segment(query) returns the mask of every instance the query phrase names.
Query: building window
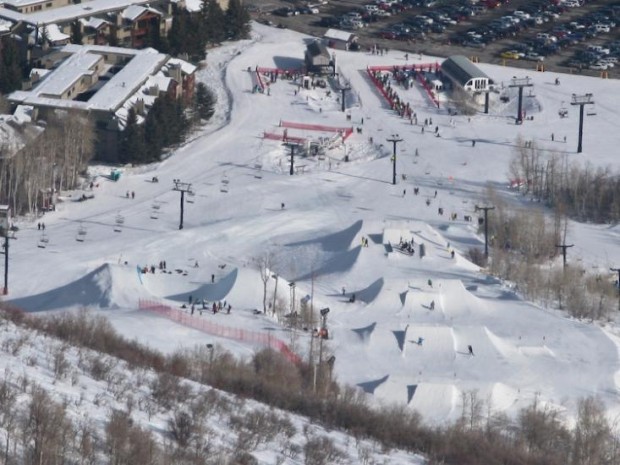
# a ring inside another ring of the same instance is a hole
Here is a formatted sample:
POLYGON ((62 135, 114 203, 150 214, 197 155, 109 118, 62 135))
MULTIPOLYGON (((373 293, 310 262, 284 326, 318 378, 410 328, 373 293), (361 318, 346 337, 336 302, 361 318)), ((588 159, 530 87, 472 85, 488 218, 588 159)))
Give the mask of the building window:
POLYGON ((46 3, 46 8, 50 8, 54 5, 52 3, 46 3))

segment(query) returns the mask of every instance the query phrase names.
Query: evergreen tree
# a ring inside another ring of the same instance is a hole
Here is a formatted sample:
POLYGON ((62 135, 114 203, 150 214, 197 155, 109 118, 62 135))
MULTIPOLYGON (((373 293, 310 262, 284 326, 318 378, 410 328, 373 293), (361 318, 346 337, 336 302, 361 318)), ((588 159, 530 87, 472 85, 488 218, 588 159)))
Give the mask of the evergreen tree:
POLYGON ((229 0, 229 4, 226 13, 227 38, 233 40, 245 39, 249 37, 250 29, 250 23, 251 17, 246 7, 242 4, 240 0, 229 0))
POLYGON ((71 43, 81 45, 83 44, 83 36, 81 28, 81 25, 78 20, 75 20, 71 25, 71 43))
POLYGON ((225 23, 226 19, 225 14, 217 0, 202 0, 201 13, 201 17, 202 21, 200 30, 204 39, 204 43, 209 44, 216 44, 221 42, 225 39, 226 29, 225 23))
POLYGON ((119 161, 123 163, 132 162, 142 163, 146 161, 147 155, 144 139, 144 135, 143 128, 138 124, 137 117, 135 110, 130 109, 128 113, 126 125, 121 137, 119 152, 119 161))
POLYGON ((194 109, 200 119, 208 120, 214 115, 214 108, 216 101, 215 95, 213 93, 204 83, 201 82, 196 85, 196 89, 194 99, 194 109))
POLYGON ((154 18, 150 21, 148 29, 148 33, 145 39, 145 46, 154 48, 160 52, 167 53, 169 50, 168 40, 164 37, 162 37, 160 31, 159 18, 154 18))
POLYGON ((0 93, 8 94, 13 91, 21 88, 22 74, 20 64, 19 53, 17 47, 9 36, 5 36, 0 42, 0 93))
POLYGON ((116 25, 112 24, 110 27, 109 32, 107 39, 108 44, 111 46, 117 46, 119 45, 118 34, 118 29, 116 25))
POLYGON ((170 29, 168 33, 168 41, 170 53, 177 56, 181 53, 186 52, 185 43, 186 42, 187 30, 188 15, 182 11, 175 10, 172 17, 172 21, 170 29))

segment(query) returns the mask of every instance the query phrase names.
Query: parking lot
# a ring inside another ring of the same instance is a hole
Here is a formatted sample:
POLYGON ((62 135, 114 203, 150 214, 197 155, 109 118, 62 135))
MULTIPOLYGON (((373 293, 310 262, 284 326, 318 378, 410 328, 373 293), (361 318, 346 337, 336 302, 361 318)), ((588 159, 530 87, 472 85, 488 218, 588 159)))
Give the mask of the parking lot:
POLYGON ((331 0, 327 3, 280 0, 254 1, 252 8, 255 19, 321 37, 328 28, 347 29, 357 35, 362 50, 375 46, 443 57, 458 54, 477 58, 482 62, 498 64, 532 70, 542 66, 547 70, 613 78, 620 78, 620 64, 615 64, 620 57, 620 0, 589 0, 577 7, 579 0, 556 0, 559 4, 552 0, 513 0, 502 5, 496 0, 477 1, 471 0, 437 1, 433 0, 376 0, 331 0))

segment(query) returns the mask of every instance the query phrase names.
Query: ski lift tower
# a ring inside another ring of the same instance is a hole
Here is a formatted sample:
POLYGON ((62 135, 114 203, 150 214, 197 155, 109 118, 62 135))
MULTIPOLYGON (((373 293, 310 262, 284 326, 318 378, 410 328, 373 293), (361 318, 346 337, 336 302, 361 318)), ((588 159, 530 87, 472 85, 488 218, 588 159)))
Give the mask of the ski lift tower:
POLYGON ((345 100, 346 92, 351 91, 351 87, 348 83, 344 85, 340 84, 338 89, 341 93, 341 112, 345 112, 346 107, 345 104, 345 100))
POLYGON ((592 93, 587 93, 582 95, 572 94, 572 98, 571 105, 579 105, 580 108, 579 113, 579 121, 578 144, 577 153, 581 153, 582 151, 583 122, 584 116, 584 106, 594 104, 593 96, 592 93))
POLYGON ((283 145, 289 147, 290 149, 290 175, 292 176, 294 173, 294 161, 295 149, 300 147, 301 146, 299 142, 297 142, 290 140, 288 140, 283 143, 283 145))
POLYGON ((7 205, 0 205, 0 235, 4 237, 4 253, 5 257, 4 281, 4 285, 2 293, 4 295, 8 295, 8 281, 9 259, 9 250, 10 220, 10 207, 7 205))
POLYGON ((184 207, 184 200, 185 193, 192 193, 191 187, 191 183, 181 182, 178 178, 173 180, 174 185, 173 190, 181 192, 180 209, 180 220, 179 229, 183 229, 184 207))
POLYGON ((523 87, 532 87, 531 78, 527 77, 521 78, 513 77, 508 87, 514 88, 517 87, 518 89, 518 105, 517 116, 516 120, 517 124, 521 124, 523 120, 522 106, 523 100, 523 87))
POLYGON ((392 166, 393 170, 392 183, 394 186, 396 183, 396 158, 397 160, 396 148, 398 143, 403 141, 403 139, 399 137, 399 135, 394 133, 391 137, 387 139, 387 141, 392 143, 393 145, 392 166))

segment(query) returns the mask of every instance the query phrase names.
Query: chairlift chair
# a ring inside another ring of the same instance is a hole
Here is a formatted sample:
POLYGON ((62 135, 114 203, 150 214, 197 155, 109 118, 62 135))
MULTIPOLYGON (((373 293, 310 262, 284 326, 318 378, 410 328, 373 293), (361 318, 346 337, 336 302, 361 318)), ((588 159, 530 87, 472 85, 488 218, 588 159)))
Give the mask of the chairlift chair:
POLYGON ((562 102, 562 104, 559 110, 558 111, 559 116, 562 118, 567 117, 568 115, 568 109, 564 104, 564 102, 562 102))
POLYGON ((587 106, 586 109, 586 115, 589 116, 593 116, 597 114, 596 105, 597 104, 593 103, 592 104, 587 106))
POLYGON ((124 223, 124 218, 121 214, 117 215, 115 221, 114 232, 122 232, 122 227, 124 223))
POLYGON ((186 202, 192 204, 194 203, 194 199, 193 198, 195 195, 196 194, 192 191, 188 191, 187 193, 188 197, 186 198, 186 202))
POLYGON ((48 236, 44 233, 42 233, 37 246, 39 248, 46 248, 46 246, 49 241, 49 240, 48 236))
POLYGON ((86 228, 82 225, 80 225, 77 232, 76 241, 80 242, 84 242, 87 232, 86 228))

